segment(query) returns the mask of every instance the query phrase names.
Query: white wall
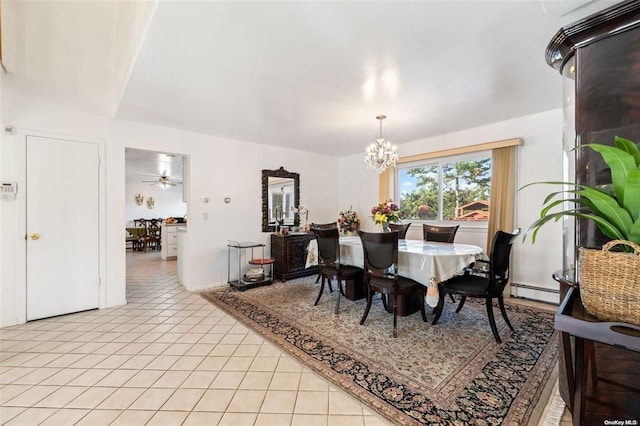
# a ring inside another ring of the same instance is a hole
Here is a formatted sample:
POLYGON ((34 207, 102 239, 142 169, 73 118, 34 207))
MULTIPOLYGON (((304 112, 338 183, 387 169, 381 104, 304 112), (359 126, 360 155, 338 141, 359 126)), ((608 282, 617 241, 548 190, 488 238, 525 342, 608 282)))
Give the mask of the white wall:
MULTIPOLYGON (((15 284, 19 273, 19 264, 24 258, 20 253, 20 248, 24 248, 25 231, 20 228, 21 216, 21 210, 18 201, 0 201, 0 316, 0 326, 24 322, 27 313, 21 313, 14 307, 20 300, 24 300, 26 289, 15 284)), ((9 135, 2 132, 0 136, 0 180, 18 182, 18 194, 23 199, 24 180, 18 180, 18 161, 16 135, 9 135)), ((26 305, 22 311, 26 312, 26 305)), ((0 123, 3 129, 5 124, 0 123)))
POLYGON ((3 62, 8 72, 0 73, 5 80, 7 89, 14 89, 18 92, 15 96, 7 90, 2 96, 4 114, 2 118, 5 123, 16 125, 12 116, 28 114, 41 106, 37 104, 43 101, 50 103, 55 111, 55 104, 73 105, 83 111, 106 116, 111 114, 114 46, 113 41, 113 3, 108 1, 2 1, 3 62))
MULTIPOLYGON (((124 148, 131 148, 153 150, 178 153, 189 157, 189 166, 184 177, 190 184, 185 186, 188 203, 188 222, 187 249, 190 255, 185 264, 184 284, 190 291, 227 284, 227 240, 257 241, 265 243, 269 254, 270 235, 261 231, 261 169, 276 169, 282 166, 288 171, 300 173, 300 202, 310 208, 309 222, 335 220, 337 213, 337 158, 253 143, 227 139, 160 127, 120 121, 115 121, 112 127, 107 150, 108 154, 109 172, 116 177, 111 183, 107 198, 110 212, 121 212, 120 216, 113 214, 113 223, 108 224, 108 229, 123 229, 126 225, 124 190, 124 148), (224 203, 225 196, 231 198, 231 204, 224 203), (210 198, 209 203, 204 203, 203 198, 210 198)), ((118 270, 124 280, 124 250, 109 249, 113 261, 109 263, 109 268, 118 270)), ((122 247, 121 240, 114 238, 111 245, 122 247)))
MULTIPOLYGON (((399 155, 405 156, 519 137, 524 140, 524 145, 518 149, 517 188, 534 181, 562 180, 562 109, 550 111, 427 139, 399 144, 399 155)), ((535 245, 531 245, 530 238, 524 243, 520 237, 513 248, 514 269, 512 273, 512 282, 530 286, 557 289, 559 285, 551 279, 551 274, 562 267, 562 232, 560 224, 548 224, 539 232, 535 245)), ((371 209, 378 201, 378 173, 365 169, 363 153, 339 158, 338 202, 341 209, 351 206, 362 216, 364 230, 375 230, 374 222, 369 218, 371 209)), ((534 186, 517 193, 516 225, 525 231, 536 218, 548 189, 543 186, 534 186)), ((481 245, 486 248, 486 230, 476 228, 472 225, 459 228, 456 242, 481 245)), ((539 291, 525 290, 514 287, 512 295, 558 303, 558 295, 539 291)), ((422 228, 416 224, 410 228, 408 238, 422 238, 422 228)))
POLYGON ((142 218, 149 219, 154 218, 183 217, 187 212, 187 203, 183 202, 182 189, 183 191, 183 185, 170 186, 164 189, 161 185, 155 184, 143 183, 138 179, 127 179, 125 185, 125 217, 127 222, 127 226, 132 226, 132 220, 142 218), (142 205, 137 205, 135 201, 135 195, 139 193, 144 197, 144 201, 142 205), (153 209, 148 209, 146 200, 151 196, 155 201, 153 209))
MULTIPOLYGON (((108 117, 77 109, 51 100, 51 92, 34 90, 34 88, 24 89, 23 82, 15 70, 5 74, 0 72, 1 99, 3 119, 2 130, 5 124, 14 127, 14 134, 0 133, 0 179, 17 182, 18 186, 16 201, 0 202, 0 253, 2 261, 0 263, 0 327, 24 322, 26 318, 26 197, 26 135, 37 134, 42 136, 79 138, 99 143, 103 151, 110 121, 108 117)), ((105 213, 104 195, 106 183, 101 179, 101 213, 104 219, 105 213)), ((106 289, 101 292, 101 306, 107 306, 108 296, 106 289)), ((101 262, 101 275, 104 279, 107 275, 106 264, 101 262)), ((103 219, 100 232, 104 235, 105 229, 103 219)), ((124 304, 124 295, 117 301, 124 304)), ((59 167, 72 167, 70 163, 59 167)), ((104 244, 100 251, 104 252, 104 244)))
MULTIPOLYGON (((66 127, 66 133, 87 138, 106 133, 106 151, 103 163, 105 177, 102 222, 105 229, 101 261, 102 276, 105 291, 100 304, 102 308, 125 303, 125 289, 126 263, 123 236, 127 221, 125 192, 125 147, 180 153, 190 157, 188 196, 192 201, 188 206, 188 228, 187 249, 190 255, 185 261, 184 285, 192 291, 227 284, 227 240, 259 241, 265 243, 269 254, 269 234, 261 231, 261 170, 283 168, 300 174, 301 203, 310 207, 309 221, 332 221, 337 213, 337 158, 246 142, 231 140, 154 126, 123 122, 112 122, 110 128, 98 126, 90 130, 77 128, 74 123, 82 122, 83 114, 68 114, 52 128, 46 117, 36 114, 16 123, 27 128, 42 128, 42 134, 61 135, 57 130, 66 127), (231 204, 224 203, 224 197, 231 197, 231 204), (201 200, 207 196, 211 201, 206 204, 201 200)), ((24 276, 25 256, 14 253, 25 253, 25 211, 24 150, 20 148, 25 135, 33 131, 17 127, 17 136, 3 136, 1 140, 2 179, 19 181, 20 188, 16 203, 0 203, 0 216, 3 220, 0 236, 0 248, 3 258, 0 273, 0 327, 24 322, 26 277, 24 276)))
POLYGON ((114 25, 113 34, 114 53, 113 100, 113 111, 116 111, 127 83, 141 44, 149 24, 157 7, 157 0, 148 0, 144 1, 117 1, 113 2, 114 25))
MULTIPOLYGON (((152 126, 116 121, 109 126, 108 120, 56 106, 53 108, 38 108, 16 121, 17 134, 2 136, 2 180, 18 180, 20 188, 17 203, 0 203, 0 217, 3 221, 0 250, 3 260, 0 272, 1 326, 22 322, 24 298, 24 256, 10 253, 24 253, 24 195, 26 188, 24 180, 24 152, 19 148, 24 135, 34 128, 53 134, 61 133, 94 138, 102 135, 106 140, 105 170, 106 180, 103 221, 106 230, 102 260, 106 288, 101 307, 125 303, 125 252, 122 241, 123 230, 127 225, 127 202, 124 155, 126 147, 179 153, 190 157, 189 177, 191 185, 187 187, 189 227, 187 243, 190 256, 185 265, 184 286, 193 290, 227 284, 227 240, 256 240, 269 245, 269 234, 261 232, 261 170, 283 168, 300 174, 301 202, 310 208, 309 222, 327 222, 335 220, 339 210, 353 206, 363 218, 363 230, 376 228, 368 218, 371 207, 378 202, 378 174, 365 169, 361 154, 338 158, 152 126), (91 127, 78 127, 77 123, 91 123, 91 127), (231 197, 231 204, 224 204, 224 197, 231 197), (205 196, 211 199, 207 205, 202 201, 205 196), (58 119, 50 120, 51 113, 58 119)), ((523 138, 525 144, 518 152, 518 187, 533 181, 561 179, 561 110, 555 110, 439 137, 402 144, 399 151, 405 155, 517 137, 523 138)), ((552 224, 541 231, 535 245, 518 242, 514 249, 513 281, 519 284, 558 287, 550 278, 552 272, 561 268, 562 248, 561 227, 552 224)), ((534 187, 518 194, 517 225, 526 228, 535 218, 547 189, 534 187)), ((485 238, 477 232, 462 229, 459 241, 480 244, 485 238)), ((418 227, 412 230, 420 238, 418 227)), ((527 296, 544 298, 544 294, 527 296)))
MULTIPOLYGON (((2 258, 0 269, 0 327, 24 322, 26 318, 26 213, 26 136, 31 135, 77 140, 98 143, 100 147, 100 156, 104 158, 104 139, 99 137, 106 134, 108 120, 57 105, 52 105, 48 108, 41 108, 44 104, 34 103, 33 114, 21 116, 10 123, 15 129, 15 134, 9 135, 3 133, 0 137, 0 155, 2 159, 0 179, 17 182, 18 188, 16 201, 0 202, 0 216, 2 220, 0 230, 0 243, 2 258), (86 127, 89 122, 94 127, 86 127)), ((106 206, 104 197, 106 181, 103 167, 100 179, 100 252, 105 253, 105 229, 106 206)), ((108 291, 103 287, 100 296, 100 307, 108 306, 108 291)), ((107 276, 106 264, 103 260, 100 264, 100 274, 104 280, 107 276)), ((60 164, 59 167, 73 167, 73 159, 69 159, 69 164, 60 164)), ((124 304, 124 295, 118 301, 124 304)), ((52 183, 56 182, 54 175, 52 183)))

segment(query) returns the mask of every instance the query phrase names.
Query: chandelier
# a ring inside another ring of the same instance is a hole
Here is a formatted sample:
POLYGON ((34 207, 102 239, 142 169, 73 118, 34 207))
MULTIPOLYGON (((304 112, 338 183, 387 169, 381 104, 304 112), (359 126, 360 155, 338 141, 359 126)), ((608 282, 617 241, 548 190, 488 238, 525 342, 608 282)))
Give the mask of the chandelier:
POLYGON ((375 118, 380 121, 380 137, 374 142, 367 147, 364 160, 367 166, 367 169, 373 169, 380 173, 384 172, 388 167, 395 166, 398 159, 397 147, 390 142, 392 141, 385 140, 382 136, 382 120, 387 117, 384 115, 380 115, 375 118))

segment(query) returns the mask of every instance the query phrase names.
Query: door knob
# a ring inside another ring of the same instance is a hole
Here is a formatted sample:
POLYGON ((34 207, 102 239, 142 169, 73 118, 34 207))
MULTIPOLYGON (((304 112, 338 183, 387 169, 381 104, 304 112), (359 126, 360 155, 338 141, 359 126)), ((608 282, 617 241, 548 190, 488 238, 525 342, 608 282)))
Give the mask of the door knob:
POLYGON ((40 237, 38 233, 34 233, 30 235, 30 238, 33 240, 38 240, 40 237))

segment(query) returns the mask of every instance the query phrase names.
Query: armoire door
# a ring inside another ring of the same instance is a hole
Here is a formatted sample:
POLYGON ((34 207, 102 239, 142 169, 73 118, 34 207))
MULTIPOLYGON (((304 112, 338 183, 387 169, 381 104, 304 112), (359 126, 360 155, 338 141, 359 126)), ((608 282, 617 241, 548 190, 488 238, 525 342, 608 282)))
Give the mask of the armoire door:
POLYGON ((98 144, 27 135, 26 206, 27 245, 26 268, 27 321, 97 308, 99 304, 99 149, 98 144))

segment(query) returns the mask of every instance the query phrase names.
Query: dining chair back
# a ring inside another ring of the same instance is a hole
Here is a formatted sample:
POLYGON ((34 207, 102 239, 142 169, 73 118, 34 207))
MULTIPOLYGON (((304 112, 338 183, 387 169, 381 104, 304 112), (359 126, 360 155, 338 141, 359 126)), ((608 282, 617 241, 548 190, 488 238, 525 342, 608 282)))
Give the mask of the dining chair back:
POLYGON ((159 250, 161 249, 161 229, 162 219, 146 219, 146 225, 145 246, 150 249, 159 250))
POLYGON ((389 224, 390 231, 397 231, 399 235, 398 238, 401 239, 405 239, 409 228, 411 225, 411 223, 403 224, 392 224, 394 223, 389 224))
MULTIPOLYGON (((310 230, 311 232, 315 232, 317 230, 338 228, 337 222, 332 222, 334 223, 329 223, 321 224, 311 223, 310 226, 310 230)), ((319 266, 319 270, 318 275, 316 279, 316 283, 317 283, 321 280, 322 275, 320 271, 320 265, 317 266, 319 266)), ((331 287, 331 283, 329 280, 329 288, 330 292, 333 292, 332 285, 331 287)))
POLYGON ((427 290, 425 286, 411 279, 398 275, 398 247, 399 233, 395 231, 379 233, 371 233, 358 231, 362 243, 364 262, 364 276, 367 289, 367 305, 359 324, 363 325, 369 313, 372 303, 373 295, 377 292, 381 294, 384 307, 393 300, 393 338, 397 337, 397 320, 398 296, 403 295, 419 294, 421 302, 421 312, 423 321, 427 322, 425 313, 424 298, 427 290), (390 298, 388 303, 386 297, 390 298))
POLYGON ((345 294, 342 284, 343 281, 353 281, 362 279, 363 270, 357 267, 348 265, 342 265, 340 262, 339 231, 337 227, 326 229, 314 228, 318 247, 318 257, 319 273, 322 281, 320 289, 314 305, 317 305, 324 290, 325 280, 328 280, 331 287, 331 280, 335 278, 338 285, 338 293, 335 308, 336 315, 339 310, 340 296, 345 294))
POLYGON ((452 226, 436 226, 425 224, 423 224, 423 239, 426 241, 442 242, 449 243, 453 243, 458 229, 460 225, 452 226))
POLYGON ((337 222, 331 222, 333 223, 319 224, 313 223, 309 226, 312 231, 318 229, 329 229, 338 228, 337 222))
POLYGON ((464 273, 438 284, 439 292, 439 301, 432 324, 436 324, 440 317, 444 306, 444 293, 461 295, 461 300, 455 312, 460 312, 465 303, 467 297, 481 298, 485 299, 487 314, 494 337, 497 343, 501 343, 493 312, 493 299, 497 299, 500 310, 506 324, 513 331, 514 329, 509 320, 504 306, 503 293, 505 288, 509 281, 509 271, 510 255, 514 241, 521 232, 520 228, 516 228, 512 233, 497 231, 493 237, 489 261, 477 260, 471 268, 466 268, 464 273), (485 269, 475 268, 479 264, 486 264, 485 269))
POLYGON ((136 235, 139 239, 136 244, 137 250, 146 252, 147 246, 147 224, 148 220, 143 218, 138 219, 133 219, 134 227, 140 229, 141 231, 137 230, 136 235))

